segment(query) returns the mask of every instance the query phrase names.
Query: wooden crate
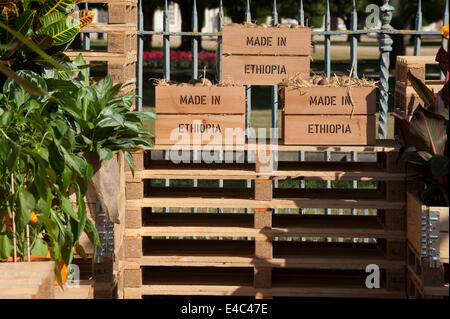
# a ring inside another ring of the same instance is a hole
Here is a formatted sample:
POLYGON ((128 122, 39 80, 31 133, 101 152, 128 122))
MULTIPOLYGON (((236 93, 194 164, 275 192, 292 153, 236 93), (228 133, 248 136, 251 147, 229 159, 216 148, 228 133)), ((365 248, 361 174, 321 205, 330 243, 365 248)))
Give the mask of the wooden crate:
POLYGON ((329 87, 294 88, 290 87, 286 87, 282 89, 281 97, 284 102, 284 106, 283 110, 284 114, 295 115, 374 115, 376 112, 376 88, 370 87, 341 88, 329 87))
POLYGON ((277 85, 290 76, 298 73, 305 78, 309 78, 310 74, 310 57, 306 56, 264 56, 224 55, 222 59, 222 78, 224 82, 242 85, 277 85))
POLYGON ((375 151, 379 153, 378 162, 370 163, 279 163, 279 170, 264 173, 259 163, 225 164, 175 164, 165 160, 153 159, 152 153, 170 149, 166 146, 157 145, 155 149, 133 154, 136 165, 136 173, 127 172, 127 197, 124 263, 124 298, 140 298, 146 295, 232 296, 275 297, 280 296, 301 297, 405 298, 405 200, 387 198, 376 190, 323 190, 273 189, 272 180, 288 180, 300 177, 313 180, 375 180, 388 184, 404 183, 406 176, 394 159, 399 147, 380 142, 371 147, 299 147, 280 144, 279 149, 292 151, 311 150, 375 151), (169 188, 152 186, 152 179, 204 180, 227 179, 239 180, 252 179, 255 186, 249 189, 186 187, 169 188), (272 208, 316 208, 377 208, 377 216, 358 216, 273 214, 272 208), (273 239, 288 237, 313 237, 378 238, 378 244, 353 243, 308 243, 273 239), (367 289, 365 285, 365 267, 370 264, 378 264, 382 272, 382 289, 367 289), (218 207, 223 208, 251 209, 252 214, 226 211, 215 214, 218 207), (199 209, 196 214, 178 212, 178 207, 199 209), (170 211, 157 210, 162 207, 168 207, 170 211), (210 208, 208 213, 202 208, 210 208))
POLYGON ((290 145, 374 145, 376 138, 376 120, 374 115, 355 115, 351 116, 345 115, 283 115, 284 127, 284 143, 290 145))
POLYGON ((310 50, 311 32, 309 28, 278 28, 248 27, 241 25, 229 25, 224 27, 222 41, 223 45, 222 68, 222 77, 223 81, 244 85, 276 85, 289 76, 298 73, 307 79, 310 75, 310 50))
POLYGON ((232 145, 245 145, 245 88, 241 86, 237 87, 197 87, 188 85, 184 87, 176 86, 157 86, 156 91, 156 109, 157 117, 155 129, 156 144, 167 145, 183 145, 198 144, 221 145, 225 144, 232 145), (232 132, 229 130, 238 130, 232 132))
POLYGON ((276 55, 310 56, 310 52, 311 34, 310 28, 302 27, 293 29, 272 27, 268 28, 260 27, 253 27, 251 28, 238 24, 228 25, 223 27, 222 36, 223 52, 227 55, 276 55))
POLYGON ((322 87, 300 88, 284 87, 281 92, 281 99, 284 100, 283 113, 284 143, 294 145, 374 145, 376 136, 375 120, 376 102, 376 89, 372 87, 344 88, 322 87))
POLYGON ((407 75, 409 70, 415 77, 425 82, 426 78, 426 65, 436 65, 439 63, 435 61, 435 56, 397 56, 396 67, 396 80, 407 85, 407 86, 411 86, 411 83, 408 79, 407 75))
POLYGON ((415 251, 419 254, 420 258, 432 258, 436 257, 440 258, 441 262, 449 263, 449 207, 430 207, 422 203, 416 194, 408 193, 407 198, 407 234, 409 242, 415 251))

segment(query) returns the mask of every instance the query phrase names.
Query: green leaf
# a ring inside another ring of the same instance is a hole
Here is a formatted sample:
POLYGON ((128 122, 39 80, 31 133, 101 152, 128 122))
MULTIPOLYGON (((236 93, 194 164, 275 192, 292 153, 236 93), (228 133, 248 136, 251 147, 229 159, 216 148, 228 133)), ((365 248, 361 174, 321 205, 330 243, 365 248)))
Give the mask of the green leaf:
MULTIPOLYGON (((60 70, 67 71, 69 71, 64 66, 57 62, 34 43, 31 41, 25 38, 23 35, 4 24, 0 22, 0 27, 10 33, 14 36, 21 42, 32 50, 40 56, 46 61, 52 65, 60 70)), ((0 65, 2 65, 1 62, 0 65)), ((1 68, 0 71, 2 71, 1 68)))
POLYGON ((99 238, 98 233, 95 227, 90 219, 86 219, 86 223, 84 229, 84 231, 93 245, 94 245, 94 249, 98 247, 99 248, 101 248, 101 246, 99 238))
POLYGON ((433 178, 438 179, 449 174, 449 161, 448 157, 441 155, 436 155, 431 158, 430 162, 431 166, 431 170, 433 177, 433 178))
POLYGON ((12 239, 11 239, 6 235, 0 234, 0 260, 2 259, 6 259, 12 256, 13 256, 14 248, 12 239))
MULTIPOLYGON (((0 23, 4 25, 9 27, 13 27, 17 18, 17 15, 16 10, 7 7, 3 7, 3 9, 0 15, 0 23)), ((0 38, 2 39, 2 43, 10 43, 13 38, 12 34, 5 30, 0 28, 0 38)))
POLYGON ((43 257, 47 256, 48 251, 48 247, 46 243, 40 238, 36 238, 36 240, 34 246, 32 247, 31 254, 33 256, 43 256, 43 257))
POLYGON ((97 147, 97 152, 99 156, 100 160, 110 160, 114 156, 112 151, 110 149, 106 148, 97 147))
POLYGON ((20 187, 18 191, 19 206, 19 210, 17 216, 16 215, 18 233, 24 230, 30 219, 31 211, 35 209, 36 202, 34 196, 29 191, 22 187, 20 187))
POLYGON ((13 118, 13 112, 11 111, 7 111, 0 115, 0 126, 4 127, 9 125, 11 122, 13 118))
POLYGON ((47 34, 33 34, 31 38, 32 42, 36 44, 40 49, 45 50, 50 49, 53 43, 53 40, 51 36, 47 34))
POLYGON ((54 11, 49 14, 44 16, 41 16, 39 19, 42 25, 42 27, 46 27, 52 24, 66 19, 66 15, 63 13, 59 11, 54 11))
POLYGON ((132 172, 133 177, 134 175, 135 170, 134 165, 134 160, 130 152, 126 151, 124 153, 124 158, 127 162, 129 165, 132 172))
POLYGON ((20 152, 16 146, 15 145, 11 145, 11 148, 9 153, 7 157, 6 164, 7 169, 8 167, 9 172, 13 172, 17 166, 20 153, 20 152))
POLYGON ((48 34, 53 38, 53 45, 56 46, 68 43, 78 34, 81 28, 81 23, 77 20, 73 18, 69 17, 64 20, 59 21, 41 29, 38 32, 48 34))
MULTIPOLYGON (((49 94, 27 79, 21 77, 16 73, 8 67, 2 63, 0 63, 0 72, 2 73, 8 77, 13 81, 19 85, 27 92, 32 95, 40 96, 44 96, 49 94)), ((5 91, 5 87, 4 85, 4 89, 5 91)), ((6 81, 5 84, 6 86, 6 81)))
POLYGON ((39 13, 40 18, 41 17, 47 16, 55 12, 59 12, 63 13, 67 15, 71 13, 74 9, 75 8, 76 0, 47 0, 42 7, 39 13))
POLYGON ((35 10, 25 10, 18 18, 15 23, 15 30, 21 34, 23 35, 27 35, 31 28, 32 23, 36 12, 35 10))

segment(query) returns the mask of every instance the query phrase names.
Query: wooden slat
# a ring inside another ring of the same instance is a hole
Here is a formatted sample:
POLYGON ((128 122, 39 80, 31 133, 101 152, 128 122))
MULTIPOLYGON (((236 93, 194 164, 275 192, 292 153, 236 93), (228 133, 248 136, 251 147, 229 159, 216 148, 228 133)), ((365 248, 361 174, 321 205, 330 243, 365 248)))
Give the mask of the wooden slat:
POLYGON ((387 298, 404 299, 406 296, 404 292, 392 291, 384 289, 350 288, 344 287, 340 288, 327 286, 317 287, 290 287, 286 288, 258 289, 248 286, 222 286, 200 285, 143 285, 142 288, 124 288, 125 299, 127 295, 135 296, 138 295, 167 295, 190 296, 254 296, 259 293, 265 296, 294 297, 318 297, 343 298, 387 298))
POLYGON ((132 23, 115 24, 111 24, 98 22, 94 22, 82 28, 83 31, 118 31, 132 32, 136 33, 137 32, 137 28, 136 24, 132 23))
MULTIPOLYGON (((371 152, 369 153, 378 152, 389 152, 398 151, 401 146, 397 141, 393 140, 376 140, 375 144, 374 146, 360 145, 347 146, 343 145, 328 146, 306 145, 285 145, 280 139, 275 146, 278 151, 294 151, 317 152, 322 152, 326 151, 335 152, 371 152)), ((222 150, 256 150, 256 145, 247 144, 240 148, 233 146, 224 146, 222 150)), ((170 150, 174 149, 174 145, 156 145, 151 148, 147 147, 144 149, 151 150, 170 150)), ((183 145, 183 150, 191 150, 196 148, 192 146, 186 146, 185 149, 183 145)), ((268 148, 270 147, 266 146, 268 148)))
POLYGON ((406 179, 406 174, 402 173, 388 173, 382 169, 380 169, 376 163, 331 162, 317 163, 319 162, 304 162, 300 163, 292 162, 279 162, 277 171, 266 173, 256 173, 254 164, 177 164, 167 161, 152 161, 146 170, 135 172, 134 178, 130 171, 127 174, 127 182, 137 182, 142 179, 195 179, 214 180, 218 179, 231 180, 264 179, 280 180, 302 178, 309 180, 348 180, 371 181, 400 181, 406 179))
POLYGON ((131 210, 146 207, 186 207, 209 208, 299 208, 343 208, 366 209, 388 209, 397 210, 404 209, 406 203, 402 202, 389 201, 378 199, 361 200, 341 199, 328 199, 324 198, 320 199, 301 198, 293 199, 274 199, 271 201, 256 201, 252 199, 214 198, 190 197, 186 198, 166 197, 155 197, 151 198, 145 198, 141 200, 127 200, 127 209, 131 210))
POLYGON ((193 236, 204 237, 208 236, 215 237, 219 236, 226 237, 253 237, 257 238, 298 236, 333 237, 384 238, 401 239, 405 238, 405 232, 400 230, 386 230, 378 221, 376 216, 337 216, 281 214, 273 215, 273 229, 253 229, 250 220, 245 221, 242 217, 247 216, 243 214, 172 214, 164 213, 155 215, 152 221, 146 222, 144 227, 140 229, 126 229, 126 236, 178 236, 189 237, 193 236))
POLYGON ((193 240, 151 240, 146 243, 147 250, 142 258, 127 258, 127 264, 131 265, 154 266, 183 266, 206 267, 266 267, 299 268, 348 269, 364 269, 369 264, 376 264, 382 268, 400 268, 404 266, 404 262, 387 260, 383 252, 378 249, 376 245, 366 244, 322 243, 288 242, 273 242, 274 258, 270 259, 262 259, 254 258, 254 251, 253 242, 245 241, 235 241, 223 240, 219 241, 193 240))
POLYGON ((90 61, 104 62, 108 62, 112 64, 117 64, 124 65, 132 63, 137 61, 136 54, 128 53, 111 53, 104 51, 95 51, 65 51, 64 53, 72 60, 76 58, 80 53, 82 54, 84 59, 90 61))

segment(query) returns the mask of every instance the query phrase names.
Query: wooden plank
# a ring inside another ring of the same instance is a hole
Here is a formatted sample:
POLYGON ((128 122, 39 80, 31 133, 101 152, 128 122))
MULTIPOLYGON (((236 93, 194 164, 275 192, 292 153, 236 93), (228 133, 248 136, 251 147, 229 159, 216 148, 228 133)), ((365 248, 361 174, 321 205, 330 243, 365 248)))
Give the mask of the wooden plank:
POLYGON ((223 54, 252 55, 271 55, 280 56, 282 55, 309 56, 311 49, 311 32, 310 28, 303 27, 295 28, 283 28, 271 27, 267 28, 261 27, 248 27, 244 25, 236 24, 223 26, 222 34, 223 54))
POLYGON ((158 115, 155 131, 156 139, 156 144, 174 145, 175 144, 179 146, 184 145, 221 145, 225 144, 232 145, 245 145, 245 115, 219 115, 199 114, 197 115, 158 115))
MULTIPOLYGON (((274 147, 281 152, 299 151, 312 152, 323 152, 327 151, 332 152, 361 152, 366 153, 399 151, 401 147, 398 141, 392 140, 379 140, 377 139, 374 145, 297 145, 286 145, 280 138, 274 147)), ((234 145, 224 145, 221 150, 232 151, 238 150, 241 151, 247 150, 252 151, 257 151, 257 145, 253 143, 246 143, 242 148, 238 148, 234 145)), ((161 151, 173 149, 173 145, 163 144, 159 144, 152 147, 143 147, 143 149, 148 150, 161 151)), ((187 150, 201 150, 202 148, 195 145, 190 145, 185 148, 187 150)), ((267 142, 265 146, 267 149, 271 149, 269 142, 267 142)))
POLYGON ((143 179, 188 179, 211 180, 221 179, 232 180, 263 179, 278 180, 302 178, 306 180, 348 180, 371 181, 400 181, 406 178, 406 173, 388 173, 384 170, 380 169, 376 163, 331 162, 278 162, 277 170, 270 172, 265 172, 261 173, 255 172, 255 168, 253 164, 231 164, 223 163, 201 164, 175 164, 169 161, 152 161, 146 170, 135 172, 134 178, 130 171, 127 171, 127 182, 137 182, 143 179))
POLYGON ((180 198, 164 196, 160 197, 145 198, 141 200, 127 200, 127 209, 131 210, 146 207, 186 207, 209 208, 280 208, 344 208, 367 209, 377 208, 380 209, 388 209, 397 210, 405 208, 405 202, 393 202, 377 199, 362 200, 342 199, 318 199, 304 198, 282 199, 274 199, 271 201, 257 201, 252 199, 220 198, 208 198, 196 197, 180 198))
POLYGON ((137 27, 136 23, 131 23, 111 24, 99 22, 94 22, 84 27, 83 26, 83 31, 100 31, 115 32, 119 31, 126 32, 132 32, 136 33, 137 31, 137 27))
POLYGON ((326 116, 312 115, 284 115, 284 144, 311 145, 375 145, 375 128, 376 120, 374 116, 365 116, 357 115, 352 117, 335 115, 326 116))
POLYGON ((209 86, 204 86, 198 87, 189 85, 184 87, 176 86, 156 86, 155 91, 156 103, 156 114, 245 114, 245 88, 242 86, 229 87, 209 86))
POLYGON ((225 83, 232 83, 238 85, 277 85, 290 76, 299 72, 305 78, 310 77, 310 57, 306 56, 287 56, 282 58, 275 56, 248 56, 224 55, 222 59, 222 78, 225 83))
POLYGON ((171 214, 165 213, 154 217, 153 223, 148 223, 140 229, 126 229, 126 235, 131 237, 142 236, 154 236, 213 237, 252 237, 256 238, 313 236, 318 237, 347 237, 370 238, 381 238, 404 239, 406 234, 401 230, 387 230, 378 221, 376 216, 318 216, 307 215, 303 216, 291 214, 279 214, 272 217, 272 229, 253 228, 251 220, 244 222, 241 218, 231 216, 236 214, 224 214, 229 219, 228 225, 221 219, 212 219, 213 215, 223 215, 221 214, 171 214), (167 217, 162 215, 175 215, 167 217))
POLYGON ((64 52, 71 60, 75 59, 79 54, 82 54, 83 58, 86 60, 94 62, 107 62, 113 64, 126 65, 137 61, 136 58, 136 54, 133 54, 133 52, 123 53, 111 53, 104 51, 97 51, 93 50, 87 51, 73 51, 69 50, 64 52))
POLYGON ((320 87, 302 88, 284 87, 284 114, 295 115, 352 115, 374 115, 376 111, 376 88, 370 87, 339 88, 335 87, 320 87))
POLYGON ((235 286, 191 285, 143 285, 142 288, 125 288, 125 294, 136 296, 137 295, 150 295, 195 296, 254 296, 259 293, 265 296, 294 297, 318 297, 343 298, 385 298, 404 299, 406 296, 404 292, 390 291, 383 289, 377 289, 337 287, 326 286, 318 287, 295 287, 279 288, 277 287, 270 289, 259 288, 257 289, 250 286, 235 286))

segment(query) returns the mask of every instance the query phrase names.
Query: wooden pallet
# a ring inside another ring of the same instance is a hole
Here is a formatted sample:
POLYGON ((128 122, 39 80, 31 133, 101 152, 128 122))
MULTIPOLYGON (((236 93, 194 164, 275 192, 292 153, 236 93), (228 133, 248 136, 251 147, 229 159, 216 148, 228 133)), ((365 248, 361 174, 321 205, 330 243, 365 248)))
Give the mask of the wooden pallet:
POLYGON ((447 263, 441 263, 440 267, 436 268, 431 268, 429 262, 426 258, 421 258, 421 256, 409 242, 407 248, 407 274, 408 298, 415 299, 438 299, 446 297, 448 298, 449 294, 448 272, 449 264, 447 263), (448 274, 446 279, 445 272, 448 274))
MULTIPOLYGON (((201 163, 175 165, 162 160, 152 161, 149 150, 133 154, 136 173, 126 172, 127 205, 126 209, 123 293, 125 298, 140 298, 145 295, 231 295, 264 297, 283 296, 361 297, 405 298, 405 185, 406 175, 403 165, 396 164, 397 145, 387 141, 379 142, 374 146, 360 148, 378 154, 378 161, 373 163, 280 163, 280 171, 262 172, 258 163, 207 165, 201 163), (282 181, 296 178, 311 180, 363 180, 378 181, 380 188, 367 190, 323 189, 291 189, 273 188, 272 183, 275 179, 282 181), (152 179, 195 179, 252 180, 252 188, 168 188, 152 186, 152 179), (310 208, 374 209, 369 216, 306 215, 297 213, 273 213, 272 209, 289 209, 310 208), (365 267, 370 264, 378 264, 383 274, 383 289, 367 289, 362 279, 365 267), (328 238, 377 238, 377 244, 347 242, 331 243, 308 243, 299 238, 328 238), (217 208, 252 209, 250 214, 225 212, 218 214, 205 211, 215 212, 217 208), (198 213, 186 212, 186 207, 199 209, 198 213), (335 276, 328 283, 321 280, 328 276, 335 276), (159 207, 169 207, 169 212, 160 212, 159 207), (205 274, 195 279, 195 271, 205 274), (285 241, 288 237, 293 238, 293 242, 285 241), (291 282, 286 278, 298 278, 291 282), (177 212, 181 207, 184 212, 177 212)), ((280 146, 288 151, 310 150, 323 151, 320 147, 280 146)), ((342 152, 346 147, 323 148, 342 152)))

